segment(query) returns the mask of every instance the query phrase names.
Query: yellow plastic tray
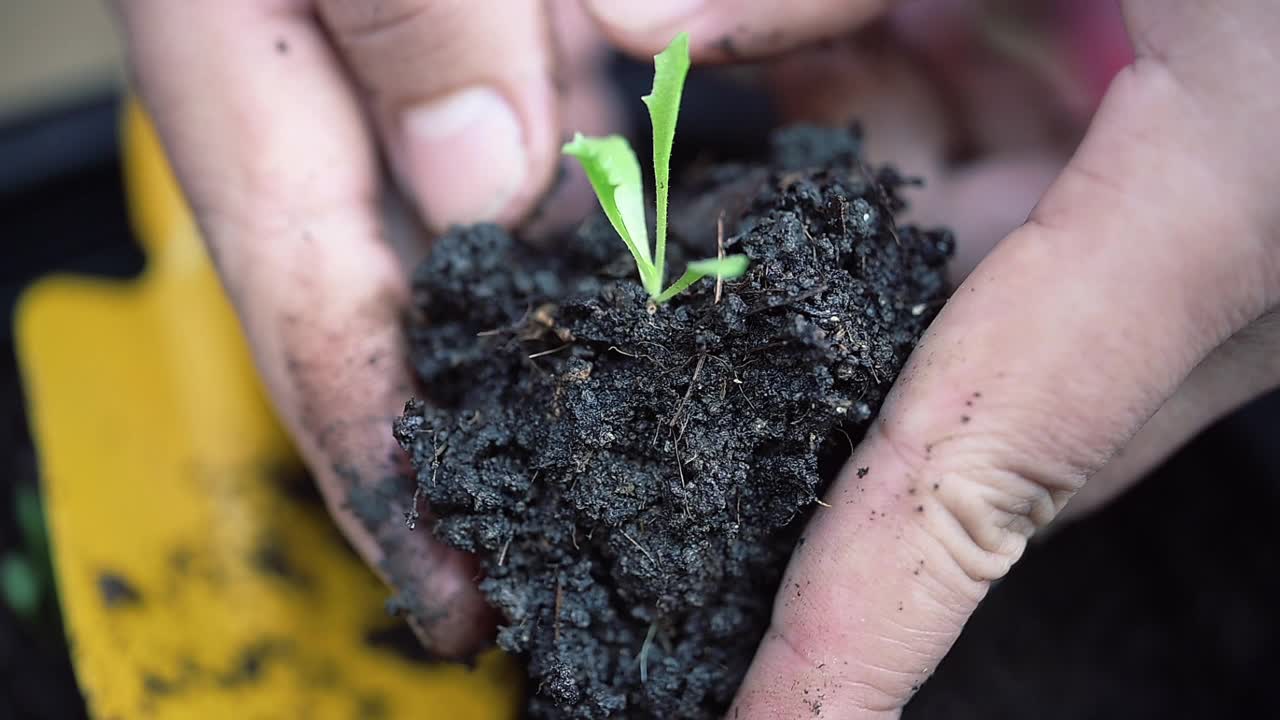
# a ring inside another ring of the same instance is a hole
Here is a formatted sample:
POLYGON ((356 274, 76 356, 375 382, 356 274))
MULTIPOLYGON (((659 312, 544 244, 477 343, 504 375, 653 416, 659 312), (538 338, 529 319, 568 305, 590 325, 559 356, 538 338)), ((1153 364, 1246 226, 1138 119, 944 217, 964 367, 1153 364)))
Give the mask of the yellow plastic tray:
POLYGON ((48 277, 23 296, 16 319, 19 355, 39 455, 59 592, 79 682, 95 718, 509 718, 517 716, 521 674, 513 662, 496 652, 483 656, 474 670, 415 659, 404 628, 383 611, 388 592, 345 545, 321 506, 299 493, 301 466, 266 402, 232 311, 222 293, 158 143, 142 111, 130 103, 123 121, 125 169, 132 219, 147 256, 147 268, 137 281, 122 282, 73 277, 48 277))

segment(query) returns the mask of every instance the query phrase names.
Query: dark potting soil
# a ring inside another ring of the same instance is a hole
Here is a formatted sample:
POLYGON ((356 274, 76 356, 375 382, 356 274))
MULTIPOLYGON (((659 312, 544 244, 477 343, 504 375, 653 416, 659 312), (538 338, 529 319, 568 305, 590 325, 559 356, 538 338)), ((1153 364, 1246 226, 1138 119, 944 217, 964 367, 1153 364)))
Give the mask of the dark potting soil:
POLYGON ((712 718, 726 710, 766 627, 781 571, 825 484, 863 433, 920 334, 946 297, 944 265, 954 246, 949 233, 893 225, 905 181, 890 168, 868 169, 859 158, 860 139, 852 132, 797 128, 776 133, 769 163, 703 166, 674 188, 669 276, 683 269, 685 259, 716 255, 719 236, 726 252, 744 252, 753 261, 745 277, 722 284, 705 279, 664 307, 650 306, 624 247, 602 215, 589 220, 548 254, 536 254, 494 225, 456 229, 439 240, 414 277, 418 317, 409 327, 413 360, 427 397, 409 403, 394 432, 415 466, 419 487, 438 519, 434 532, 448 544, 478 554, 485 574, 480 588, 502 615, 498 644, 528 660, 532 718, 712 718))

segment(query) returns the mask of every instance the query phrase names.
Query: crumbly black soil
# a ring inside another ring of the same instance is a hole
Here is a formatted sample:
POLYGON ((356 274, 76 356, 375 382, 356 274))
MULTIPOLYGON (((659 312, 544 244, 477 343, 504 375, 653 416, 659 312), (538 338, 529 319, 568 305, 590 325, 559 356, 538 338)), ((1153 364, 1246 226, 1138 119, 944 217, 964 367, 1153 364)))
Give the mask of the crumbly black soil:
POLYGON ((798 128, 777 133, 768 164, 721 164, 694 171, 675 189, 669 277, 683 270, 684 258, 714 256, 722 211, 724 251, 746 253, 753 261, 745 277, 722 284, 706 279, 664 307, 650 306, 624 248, 602 216, 590 220, 548 254, 536 254, 495 226, 462 227, 441 238, 414 276, 418 317, 410 326, 412 359, 428 397, 409 402, 395 429, 438 522, 434 530, 445 542, 479 554, 484 572, 481 589, 503 617, 498 645, 528 660, 532 718, 712 718, 725 711, 763 634, 783 567, 825 483, 866 428, 920 334, 945 298, 944 264, 954 245, 948 233, 893 225, 903 181, 892 169, 869 170, 859 158, 860 141, 853 132, 798 128))

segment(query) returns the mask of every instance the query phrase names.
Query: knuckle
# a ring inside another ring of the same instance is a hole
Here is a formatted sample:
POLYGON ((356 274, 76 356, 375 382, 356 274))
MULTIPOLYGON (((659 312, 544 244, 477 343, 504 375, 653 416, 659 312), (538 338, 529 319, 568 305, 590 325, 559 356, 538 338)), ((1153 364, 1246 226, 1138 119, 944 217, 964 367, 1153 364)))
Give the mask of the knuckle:
POLYGON ((341 0, 324 0, 321 4, 324 17, 339 39, 346 41, 374 40, 389 36, 393 39, 407 29, 411 31, 434 16, 442 15, 447 7, 456 3, 433 3, 428 0, 396 0, 392 2, 364 3, 341 0))
POLYGON ((402 0, 378 3, 355 3, 344 0, 326 0, 320 4, 320 12, 335 41, 355 71, 355 80, 372 96, 393 104, 428 96, 497 75, 523 72, 542 37, 539 30, 543 20, 541 5, 533 0, 514 0, 502 3, 469 3, 460 1, 402 0), (404 72, 405 67, 431 66, 431 73, 404 72), (513 66, 507 61, 513 56, 520 56, 524 61, 513 66))
POLYGON ((1048 451, 1041 443, 1026 441, 1024 433, 986 430, 947 435, 942 441, 920 443, 885 433, 882 428, 880 433, 906 467, 909 476, 927 483, 930 490, 922 507, 928 512, 911 513, 924 532, 942 547, 952 567, 959 570, 968 581, 986 583, 1003 577, 1021 556, 1031 535, 1048 524, 1084 481, 1084 471, 1071 463, 1046 461, 1048 451))
POLYGON ((344 0, 326 0, 320 4, 321 14, 333 37, 353 70, 353 79, 368 96, 394 106, 432 94, 478 72, 477 58, 501 57, 501 50, 476 27, 476 11, 456 1, 402 0, 379 3, 357 3, 344 0), (430 73, 405 73, 404 67, 433 67, 430 73))
POLYGON ((989 582, 1003 577, 1022 555, 1029 537, 1055 513, 1053 494, 1043 486, 1019 473, 993 466, 941 473, 940 489, 935 495, 935 509, 922 520, 930 535, 940 543, 953 563, 972 581, 989 582))

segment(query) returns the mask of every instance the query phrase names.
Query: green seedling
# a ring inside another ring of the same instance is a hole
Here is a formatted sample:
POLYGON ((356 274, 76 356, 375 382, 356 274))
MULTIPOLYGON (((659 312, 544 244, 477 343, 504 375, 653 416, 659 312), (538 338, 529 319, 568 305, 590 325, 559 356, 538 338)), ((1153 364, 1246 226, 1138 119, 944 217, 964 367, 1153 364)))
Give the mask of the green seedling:
POLYGON ((651 256, 640 165, 628 141, 623 136, 586 137, 579 133, 562 148, 563 153, 577 158, 584 169, 606 215, 633 257, 643 286, 655 304, 665 303, 703 277, 730 279, 742 276, 748 265, 748 257, 739 254, 691 262, 681 277, 664 291, 670 157, 685 79, 690 65, 688 34, 682 32, 655 59, 655 74, 652 92, 642 98, 648 108, 653 131, 653 157, 656 197, 656 233, 654 251, 651 256))

